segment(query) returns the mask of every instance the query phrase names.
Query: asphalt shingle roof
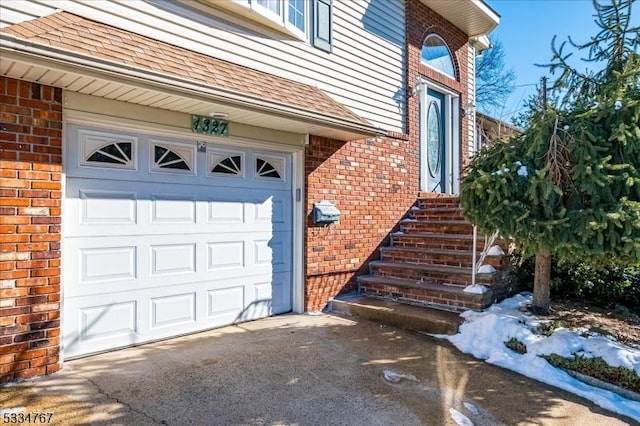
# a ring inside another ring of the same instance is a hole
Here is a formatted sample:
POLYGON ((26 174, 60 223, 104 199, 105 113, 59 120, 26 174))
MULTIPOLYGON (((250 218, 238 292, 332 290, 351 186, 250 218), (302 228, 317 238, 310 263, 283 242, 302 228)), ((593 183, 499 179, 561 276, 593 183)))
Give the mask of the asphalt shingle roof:
POLYGON ((6 27, 0 31, 42 46, 49 46, 138 69, 162 73, 169 77, 173 76, 187 79, 215 88, 227 90, 253 98, 282 104, 302 110, 322 114, 337 119, 370 126, 371 124, 338 102, 334 100, 318 88, 222 60, 81 17, 67 12, 58 12, 47 16, 6 27))

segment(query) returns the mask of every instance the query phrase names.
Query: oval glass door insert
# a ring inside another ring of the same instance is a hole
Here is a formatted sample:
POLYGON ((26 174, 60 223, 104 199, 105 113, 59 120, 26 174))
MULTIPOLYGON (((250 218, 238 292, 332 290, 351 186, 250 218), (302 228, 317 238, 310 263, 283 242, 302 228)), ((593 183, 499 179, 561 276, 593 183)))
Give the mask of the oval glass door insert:
POLYGON ((427 122, 427 126, 428 130, 427 135, 427 144, 428 166, 429 172, 432 177, 438 177, 438 173, 440 169, 441 155, 440 151, 441 145, 440 112, 437 103, 432 101, 428 109, 427 122))

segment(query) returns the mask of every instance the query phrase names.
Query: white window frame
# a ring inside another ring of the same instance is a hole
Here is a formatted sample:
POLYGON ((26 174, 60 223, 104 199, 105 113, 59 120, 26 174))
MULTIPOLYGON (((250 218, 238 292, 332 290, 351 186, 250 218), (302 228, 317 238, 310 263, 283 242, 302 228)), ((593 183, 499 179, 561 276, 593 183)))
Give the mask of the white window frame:
POLYGON ((309 29, 311 22, 310 15, 311 11, 310 7, 311 1, 304 1, 304 31, 302 31, 297 27, 289 22, 289 0, 278 0, 280 7, 280 14, 275 13, 269 9, 259 4, 257 0, 248 0, 250 9, 274 22, 285 29, 291 34, 303 40, 308 40, 310 34, 309 29))
POLYGON ((452 52, 445 40, 439 35, 435 33, 432 33, 426 36, 421 47, 421 51, 420 60, 421 64, 447 77, 457 81, 459 76, 459 72, 457 68, 455 60, 452 52), (453 76, 436 67, 426 62, 422 57, 422 49, 424 49, 424 44, 427 40, 433 37, 439 39, 447 50, 449 58, 450 58, 453 70, 453 76))
POLYGON ((298 33, 306 39, 310 36, 309 28, 312 22, 310 18, 311 14, 311 2, 303 0, 304 14, 303 18, 304 20, 304 30, 301 30, 296 26, 289 21, 289 0, 284 0, 284 5, 285 9, 284 16, 285 27, 294 33, 298 33))

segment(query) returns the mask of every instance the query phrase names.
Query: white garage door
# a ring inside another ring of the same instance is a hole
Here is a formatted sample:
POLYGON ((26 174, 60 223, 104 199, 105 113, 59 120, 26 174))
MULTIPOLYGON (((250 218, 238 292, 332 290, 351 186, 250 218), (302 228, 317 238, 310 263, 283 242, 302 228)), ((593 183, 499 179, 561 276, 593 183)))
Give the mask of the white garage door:
POLYGON ((291 155, 260 150, 230 148, 152 135, 94 129, 69 124, 67 128, 66 195, 64 210, 64 274, 63 343, 66 358, 291 311, 292 287, 292 218, 291 155))

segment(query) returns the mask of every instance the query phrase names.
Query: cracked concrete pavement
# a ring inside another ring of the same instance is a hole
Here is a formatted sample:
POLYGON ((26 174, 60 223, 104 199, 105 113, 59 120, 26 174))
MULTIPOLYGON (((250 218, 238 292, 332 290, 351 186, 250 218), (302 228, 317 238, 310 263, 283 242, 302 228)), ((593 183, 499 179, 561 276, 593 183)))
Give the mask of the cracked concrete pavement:
POLYGON ((62 425, 359 425, 455 425, 449 409, 454 409, 465 415, 476 425, 626 425, 631 421, 606 411, 579 397, 484 363, 460 353, 450 345, 428 337, 363 320, 332 315, 284 315, 66 362, 60 373, 0 388, 0 410, 17 409, 54 412, 51 424, 62 425), (413 376, 418 380, 403 379, 396 382, 385 379, 385 371, 413 376))

